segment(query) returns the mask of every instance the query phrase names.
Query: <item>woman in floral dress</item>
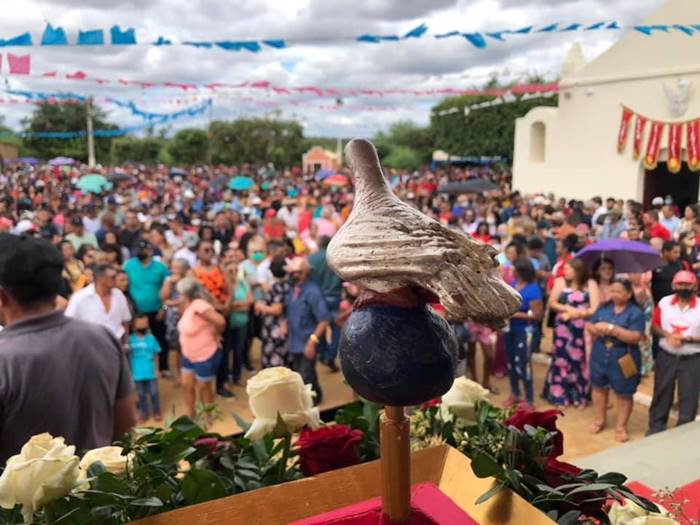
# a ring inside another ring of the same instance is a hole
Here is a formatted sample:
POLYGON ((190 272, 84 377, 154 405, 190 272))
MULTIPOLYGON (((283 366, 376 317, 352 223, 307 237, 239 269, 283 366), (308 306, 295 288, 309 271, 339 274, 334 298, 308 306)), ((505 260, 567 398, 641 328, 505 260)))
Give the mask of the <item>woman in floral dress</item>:
POLYGON ((287 366, 286 327, 284 313, 284 303, 289 291, 289 284, 286 278, 286 272, 284 268, 286 263, 284 257, 277 257, 270 263, 270 270, 274 278, 273 284, 262 300, 257 302, 255 306, 256 313, 262 316, 261 338, 262 342, 262 354, 261 359, 263 368, 278 366, 287 366))
POLYGON ((543 396, 553 405, 585 407, 590 398, 590 387, 586 353, 584 329, 585 322, 596 310, 599 304, 597 283, 591 279, 584 263, 579 259, 573 259, 564 266, 564 277, 556 280, 550 296, 549 306, 556 313, 554 329, 552 362, 545 381, 543 396))

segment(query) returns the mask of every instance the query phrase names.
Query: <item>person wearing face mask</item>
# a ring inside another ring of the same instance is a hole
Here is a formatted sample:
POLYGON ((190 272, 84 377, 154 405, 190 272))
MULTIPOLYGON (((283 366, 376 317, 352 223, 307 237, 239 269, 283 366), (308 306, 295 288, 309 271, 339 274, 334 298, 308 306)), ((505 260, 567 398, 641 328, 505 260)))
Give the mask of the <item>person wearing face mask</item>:
POLYGON ((168 361, 167 344, 165 337, 165 312, 160 295, 160 291, 164 282, 170 274, 167 268, 163 263, 153 259, 153 247, 147 240, 141 239, 136 245, 136 256, 129 259, 124 265, 124 269, 129 279, 129 291, 138 313, 147 315, 152 332, 163 350, 159 355, 160 367, 163 377, 171 378, 168 361))
POLYGON ((157 355, 162 351, 159 343, 149 330, 148 316, 144 314, 138 314, 133 321, 133 332, 129 337, 129 352, 132 374, 138 396, 138 408, 139 412, 138 421, 141 425, 152 415, 155 421, 162 421, 157 381, 157 355))
MULTIPOLYGON (((258 236, 252 236, 247 244, 247 250, 248 258, 243 261, 240 265, 240 270, 252 289, 253 295, 253 303, 263 300, 264 295, 259 276, 259 268, 261 264, 265 259, 267 255, 267 246, 264 239, 258 236)), ((251 308, 249 319, 244 367, 251 372, 253 368, 250 362, 250 353, 253 337, 260 337, 261 323, 261 316, 251 308)))
POLYGON ((652 321, 653 330, 659 338, 659 351, 656 356, 653 396, 649 412, 649 435, 666 430, 669 415, 677 385, 679 405, 678 410, 678 425, 694 421, 697 415, 700 392, 700 306, 697 295, 697 277, 691 272, 683 270, 676 273, 672 281, 673 294, 662 298, 655 309, 652 321))

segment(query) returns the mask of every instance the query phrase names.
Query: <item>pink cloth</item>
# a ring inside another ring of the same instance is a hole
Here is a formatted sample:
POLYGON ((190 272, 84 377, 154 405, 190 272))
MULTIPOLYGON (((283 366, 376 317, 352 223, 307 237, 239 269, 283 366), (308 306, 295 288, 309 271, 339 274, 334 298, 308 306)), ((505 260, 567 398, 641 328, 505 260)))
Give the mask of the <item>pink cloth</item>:
POLYGON ((196 363, 205 361, 215 354, 219 345, 219 336, 213 325, 201 317, 201 314, 209 310, 214 310, 213 306, 207 302, 201 299, 195 299, 184 311, 178 323, 179 339, 183 355, 189 360, 196 363))
POLYGON ((332 237, 337 232, 337 228, 335 224, 331 221, 322 217, 314 220, 314 221, 317 226, 317 238, 324 236, 332 237))
MULTIPOLYGON (((479 524, 461 509, 433 483, 422 483, 412 486, 412 513, 406 525, 477 525, 479 524)), ((330 512, 296 521, 291 525, 390 525, 389 519, 381 513, 381 498, 374 498, 369 500, 338 509, 330 512)))

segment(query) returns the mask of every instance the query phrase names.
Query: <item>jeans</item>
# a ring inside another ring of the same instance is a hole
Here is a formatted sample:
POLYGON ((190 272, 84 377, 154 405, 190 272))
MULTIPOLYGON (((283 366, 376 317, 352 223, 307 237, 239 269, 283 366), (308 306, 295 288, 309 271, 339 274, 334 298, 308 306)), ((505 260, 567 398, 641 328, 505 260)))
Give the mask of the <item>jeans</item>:
POLYGON ((302 354, 290 354, 289 356, 291 369, 300 374, 304 383, 311 385, 313 390, 316 394, 314 401, 315 405, 320 405, 323 397, 316 370, 316 357, 310 360, 302 354))
POLYGON ((161 348, 161 352, 159 354, 159 371, 165 371, 169 369, 168 351, 169 347, 166 337, 166 328, 164 320, 159 320, 157 317, 160 312, 155 312, 151 313, 147 313, 151 332, 158 342, 161 348))
POLYGON ((232 374, 234 383, 241 380, 243 366, 245 362, 248 328, 247 324, 242 326, 232 326, 228 327, 224 338, 223 357, 217 375, 217 389, 223 388, 230 374, 232 374), (231 355, 233 358, 233 366, 230 365, 231 355))
POLYGON ((160 406, 158 388, 156 379, 152 379, 150 380, 141 380, 135 381, 135 385, 138 396, 138 408, 142 416, 146 419, 149 415, 149 397, 150 399, 150 405, 152 410, 152 414, 160 414, 160 406))
POLYGON ((327 296, 326 301, 331 318, 329 324, 331 331, 331 341, 329 345, 324 334, 318 346, 318 351, 321 362, 331 362, 335 360, 337 356, 341 333, 341 329, 335 322, 335 320, 339 314, 340 298, 328 298, 327 296))
POLYGON ((513 396, 520 397, 520 381, 522 381, 524 386, 526 401, 532 405, 534 401, 532 373, 530 359, 530 350, 527 344, 527 334, 525 330, 511 328, 510 331, 504 333, 505 346, 507 357, 508 365, 507 365, 511 388, 513 396))

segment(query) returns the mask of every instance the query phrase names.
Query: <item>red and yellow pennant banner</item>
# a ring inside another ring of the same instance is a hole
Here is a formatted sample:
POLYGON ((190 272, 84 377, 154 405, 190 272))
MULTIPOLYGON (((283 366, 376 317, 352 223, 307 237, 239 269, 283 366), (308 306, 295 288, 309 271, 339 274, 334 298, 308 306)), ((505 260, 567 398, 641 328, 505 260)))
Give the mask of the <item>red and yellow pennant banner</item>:
POLYGON ((664 133, 667 127, 666 159, 668 170, 673 173, 680 173, 684 157, 684 148, 687 155, 687 164, 689 169, 693 171, 700 171, 700 118, 683 122, 665 122, 652 120, 635 112, 627 107, 623 107, 617 141, 617 149, 619 153, 623 153, 626 147, 630 124, 634 116, 634 122, 632 156, 635 161, 642 155, 646 133, 646 149, 644 153, 643 162, 645 169, 655 169, 658 163, 664 133))

